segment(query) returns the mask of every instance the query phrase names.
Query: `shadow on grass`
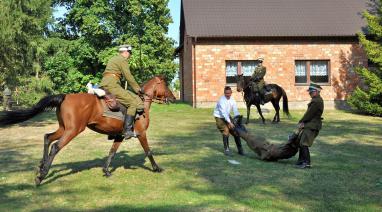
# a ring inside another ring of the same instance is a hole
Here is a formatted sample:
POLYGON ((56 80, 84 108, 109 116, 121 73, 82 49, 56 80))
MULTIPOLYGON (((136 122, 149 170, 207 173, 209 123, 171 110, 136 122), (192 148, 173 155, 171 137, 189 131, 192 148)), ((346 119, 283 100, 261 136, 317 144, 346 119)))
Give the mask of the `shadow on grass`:
MULTIPOLYGON (((381 197, 381 191, 376 185, 381 181, 382 171, 379 166, 382 162, 382 147, 363 142, 361 135, 369 135, 381 138, 380 124, 371 124, 365 121, 346 120, 342 121, 336 120, 324 121, 324 127, 311 149, 313 168, 308 170, 299 170, 294 168, 293 164, 297 158, 275 162, 266 162, 259 160, 257 156, 246 147, 247 157, 237 155, 232 136, 230 140, 231 148, 235 152, 233 158, 227 158, 222 153, 223 147, 220 136, 213 121, 202 122, 190 132, 185 134, 176 133, 161 137, 162 143, 168 154, 174 153, 179 149, 176 145, 182 145, 182 154, 191 154, 195 152, 205 152, 204 157, 184 162, 180 167, 178 161, 168 162, 164 165, 176 169, 193 170, 198 176, 208 182, 208 186, 198 186, 191 180, 185 179, 181 186, 184 190, 196 192, 203 196, 222 195, 234 201, 252 208, 280 210, 299 210, 304 209, 316 211, 328 210, 345 211, 369 207, 374 210, 377 205, 382 205, 381 197), (341 143, 332 142, 328 139, 354 135, 361 138, 344 139, 341 143), (238 160, 241 164, 237 166, 232 165, 227 162, 228 159, 238 160)), ((255 124, 249 125, 249 131, 266 136, 268 140, 279 142, 286 141, 287 134, 295 127, 295 123, 283 122, 277 125, 260 126, 255 124)))
MULTIPOLYGON (((172 211, 202 211, 206 208, 208 208, 208 204, 203 204, 205 205, 192 205, 188 206, 170 205, 156 206, 152 206, 138 207, 130 205, 115 205, 101 208, 86 210, 82 210, 80 211, 89 212, 93 212, 114 211, 134 211, 139 212, 156 211, 154 212, 161 211, 165 212, 172 211)), ((73 209, 51 208, 45 208, 41 211, 50 212, 77 212, 78 210, 73 209)), ((42 210, 35 210, 35 212, 40 211, 42 210)))
MULTIPOLYGON (((339 211, 374 210, 382 205, 381 198, 381 189, 377 186, 377 182, 381 182, 382 171, 380 167, 382 160, 382 147, 363 141, 364 136, 381 138, 380 125, 364 121, 352 120, 324 120, 324 127, 311 149, 313 168, 309 170, 298 170, 293 167, 296 158, 275 162, 266 162, 262 161, 244 145, 247 156, 243 157, 237 155, 232 136, 230 140, 231 148, 235 152, 232 158, 225 157, 222 152, 223 148, 220 134, 217 130, 213 118, 198 119, 200 115, 210 114, 210 111, 202 111, 194 116, 188 109, 157 107, 153 111, 166 111, 165 117, 153 118, 152 133, 156 140, 161 140, 154 147, 154 156, 167 155, 172 159, 162 163, 159 159, 157 162, 166 169, 180 170, 188 173, 191 178, 182 178, 177 186, 183 190, 197 193, 201 199, 206 199, 210 196, 224 196, 224 200, 220 201, 214 205, 227 206, 230 211, 236 204, 257 210, 272 210, 291 211, 297 210, 320 211, 339 211), (180 123, 169 125, 157 125, 166 121, 179 120, 179 112, 185 114, 181 117, 191 114, 191 118, 185 118, 185 122, 191 122, 183 128, 179 127, 180 123), (235 166, 228 163, 226 159, 233 159, 239 161, 240 165, 235 166), (196 183, 192 176, 201 179, 203 183, 196 183), (333 142, 329 139, 341 138, 341 142, 333 142), (156 134, 160 130, 165 131, 156 134)), ((152 206, 147 203, 141 203, 142 208, 135 205, 114 205, 88 211, 184 211, 213 210, 214 204, 213 200, 207 204, 184 206, 174 205, 165 203, 160 206, 152 206)), ((45 185, 54 182, 58 179, 94 168, 99 168, 102 175, 101 168, 106 160, 106 156, 104 158, 53 165, 51 172, 46 180, 45 185)), ((297 124, 289 120, 283 120, 280 124, 274 125, 268 124, 264 126, 253 122, 247 126, 251 132, 266 136, 272 142, 285 142, 287 135, 297 124)), ((144 153, 131 157, 126 151, 118 152, 111 165, 112 170, 120 168, 131 169, 135 166, 146 169, 144 153)), ((2 185, 0 189, 0 202, 30 203, 27 199, 12 196, 10 192, 31 189, 31 185, 21 184, 15 185, 2 185)), ((7 160, 9 155, 9 163, 19 166, 24 166, 19 158, 24 157, 23 152, 26 146, 20 149, 6 151, 6 155, 0 155, 0 159, 7 160)), ((41 208, 45 211, 77 211, 63 208, 41 208)), ((40 195, 48 195, 59 198, 61 194, 52 192, 40 195)), ((79 191, 70 189, 65 195, 79 191)), ((88 192, 99 188, 92 185, 88 192)), ((5 171, 17 170, 6 166, 5 171)))
MULTIPOLYGON (((51 170, 47 177, 43 182, 42 185, 49 184, 61 178, 81 172, 85 170, 89 170, 93 168, 100 168, 100 172, 107 159, 107 156, 101 159, 99 158, 91 160, 74 162, 58 164, 52 166, 51 170), (70 170, 70 173, 65 171, 70 170)), ((128 155, 127 151, 122 151, 117 153, 111 163, 110 168, 111 173, 117 169, 122 167, 125 169, 137 169, 134 167, 137 167, 151 171, 151 169, 144 165, 145 161, 145 155, 143 154, 132 156, 128 155)))

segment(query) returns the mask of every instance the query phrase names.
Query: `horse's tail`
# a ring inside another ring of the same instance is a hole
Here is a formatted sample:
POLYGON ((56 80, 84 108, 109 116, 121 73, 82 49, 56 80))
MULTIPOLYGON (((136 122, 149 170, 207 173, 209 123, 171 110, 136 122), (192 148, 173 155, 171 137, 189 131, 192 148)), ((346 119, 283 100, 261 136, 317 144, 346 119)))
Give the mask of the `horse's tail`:
POLYGON ((47 96, 41 99, 37 104, 30 108, 29 109, 13 111, 9 111, 2 113, 0 113, 0 126, 8 125, 17 123, 25 121, 49 109, 57 108, 61 105, 65 98, 65 94, 58 94, 60 95, 55 95, 47 96))
POLYGON ((287 95, 285 91, 281 86, 280 88, 282 93, 283 101, 283 111, 289 118, 290 116, 288 104, 288 100, 287 95))

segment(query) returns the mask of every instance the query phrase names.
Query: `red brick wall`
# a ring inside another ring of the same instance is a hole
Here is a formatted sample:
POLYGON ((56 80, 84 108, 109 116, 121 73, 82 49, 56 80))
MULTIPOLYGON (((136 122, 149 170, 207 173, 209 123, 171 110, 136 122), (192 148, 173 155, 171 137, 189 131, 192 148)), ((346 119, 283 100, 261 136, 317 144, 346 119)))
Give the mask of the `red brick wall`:
MULTIPOLYGON (((234 42, 204 42, 197 43, 195 47, 196 65, 195 71, 196 81, 196 101, 193 106, 200 107, 212 107, 218 99, 223 93, 223 89, 226 84, 226 76, 225 72, 226 60, 255 60, 260 56, 265 58, 264 64, 267 68, 267 73, 264 80, 268 83, 276 83, 285 89, 289 99, 291 108, 301 107, 306 108, 306 103, 310 98, 306 91, 307 86, 295 85, 295 60, 330 60, 330 84, 323 86, 323 90, 321 94, 328 107, 334 107, 334 100, 345 100, 346 96, 354 89, 358 82, 356 75, 352 70, 354 65, 367 65, 367 60, 364 53, 356 41, 281 41, 263 41, 261 42, 248 42, 244 43, 234 42)), ((241 95, 235 91, 233 95, 237 102, 242 101, 241 95)), ((185 89, 185 93, 190 94, 188 83, 185 79, 184 85, 185 89)), ((192 71, 192 62, 190 68, 183 70, 186 72, 192 71)), ((188 101, 190 98, 184 99, 188 101)))

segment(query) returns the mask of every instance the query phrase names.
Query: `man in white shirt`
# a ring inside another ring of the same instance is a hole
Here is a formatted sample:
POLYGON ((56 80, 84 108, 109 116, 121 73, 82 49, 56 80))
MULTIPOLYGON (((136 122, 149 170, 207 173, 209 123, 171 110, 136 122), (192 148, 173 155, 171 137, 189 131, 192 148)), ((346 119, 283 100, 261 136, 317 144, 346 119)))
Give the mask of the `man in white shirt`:
POLYGON ((235 127, 233 123, 231 121, 230 114, 232 110, 234 114, 234 116, 240 115, 240 114, 237 107, 236 101, 232 98, 231 99, 232 92, 231 88, 227 86, 224 89, 224 96, 221 97, 217 103, 213 114, 215 118, 216 122, 216 125, 218 129, 222 134, 223 136, 224 154, 230 156, 231 154, 229 147, 229 134, 233 135, 235 139, 236 147, 237 145, 238 152, 240 155, 244 155, 243 149, 241 143, 240 137, 233 132, 233 130, 235 127))

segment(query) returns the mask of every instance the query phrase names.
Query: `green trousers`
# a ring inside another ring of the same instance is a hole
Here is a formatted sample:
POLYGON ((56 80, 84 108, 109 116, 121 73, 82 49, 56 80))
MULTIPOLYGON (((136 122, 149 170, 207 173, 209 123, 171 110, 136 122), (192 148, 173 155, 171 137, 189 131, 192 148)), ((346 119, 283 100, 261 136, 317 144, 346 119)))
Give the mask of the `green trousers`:
POLYGON ((140 97, 134 93, 128 90, 123 89, 119 83, 114 77, 110 76, 106 76, 102 79, 101 84, 102 88, 106 89, 111 93, 116 96, 116 98, 120 103, 126 107, 127 107, 127 111, 126 114, 131 116, 135 116, 137 109, 144 109, 144 104, 140 97))
POLYGON ((304 129, 299 133, 298 141, 299 139, 300 145, 301 146, 305 146, 310 147, 312 146, 315 139, 319 133, 319 131, 318 130, 304 129))
POLYGON ((264 91, 263 89, 265 85, 265 81, 263 80, 258 81, 260 82, 253 82, 252 87, 253 92, 258 92, 262 95, 264 95, 264 91))

